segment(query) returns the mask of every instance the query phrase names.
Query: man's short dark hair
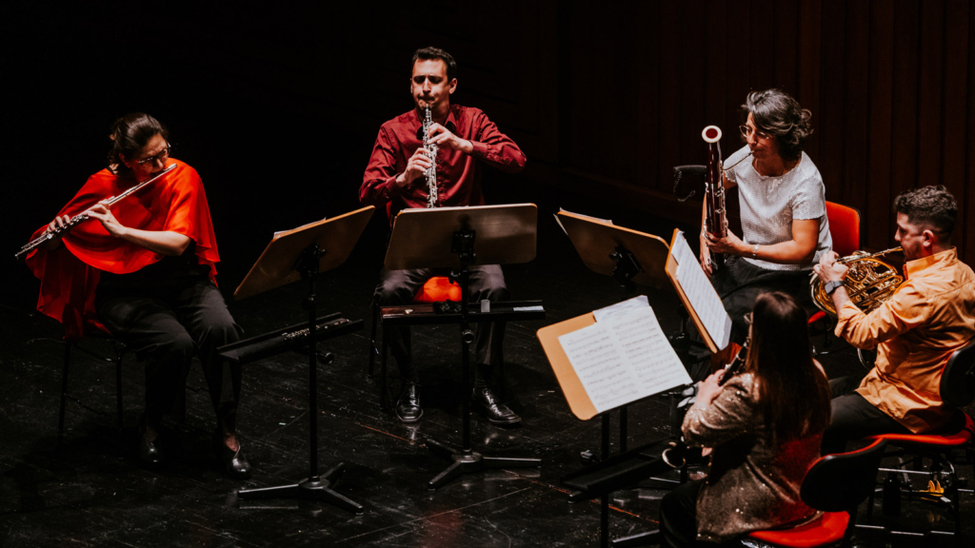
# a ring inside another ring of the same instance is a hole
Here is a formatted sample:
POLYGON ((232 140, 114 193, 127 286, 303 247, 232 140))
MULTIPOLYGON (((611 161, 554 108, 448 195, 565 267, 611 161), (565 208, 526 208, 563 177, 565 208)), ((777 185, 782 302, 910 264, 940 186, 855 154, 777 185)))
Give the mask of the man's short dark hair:
POLYGON ((456 76, 457 67, 454 58, 447 52, 439 48, 431 47, 417 49, 412 58, 411 69, 415 66, 417 60, 441 60, 445 63, 447 76, 448 81, 453 80, 456 76))
POLYGON ((914 225, 924 226, 936 233, 940 240, 949 240, 956 222, 958 212, 956 200, 943 185, 931 185, 907 191, 897 196, 894 201, 894 213, 904 213, 908 218, 908 222, 914 225))

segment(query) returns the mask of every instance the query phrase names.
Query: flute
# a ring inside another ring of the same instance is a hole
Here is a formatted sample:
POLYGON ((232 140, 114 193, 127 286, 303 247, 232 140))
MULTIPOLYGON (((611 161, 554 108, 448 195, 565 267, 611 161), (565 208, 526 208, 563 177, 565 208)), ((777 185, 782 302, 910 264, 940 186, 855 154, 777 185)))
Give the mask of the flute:
MULTIPOLYGON (((52 231, 51 229, 22 247, 19 251, 15 253, 15 260, 43 244, 70 231, 73 227, 89 219, 88 209, 72 218, 64 225, 55 227, 52 231)), ((136 192, 147 185, 157 180, 167 173, 175 168, 177 164, 172 164, 151 178, 127 190, 116 196, 111 197, 103 201, 106 207, 110 207, 130 195, 136 192)))

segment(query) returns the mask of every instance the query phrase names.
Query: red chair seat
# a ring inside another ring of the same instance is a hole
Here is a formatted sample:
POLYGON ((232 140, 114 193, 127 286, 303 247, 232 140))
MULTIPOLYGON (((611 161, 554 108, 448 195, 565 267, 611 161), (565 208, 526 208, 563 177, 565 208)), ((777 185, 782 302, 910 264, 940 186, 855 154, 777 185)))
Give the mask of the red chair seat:
POLYGON ((808 319, 807 323, 811 325, 826 318, 826 314, 821 310, 816 312, 808 319))
POLYGON ((838 542, 843 538, 850 516, 845 512, 826 512, 816 519, 808 523, 793 528, 757 531, 750 533, 747 537, 780 546, 799 548, 816 547, 838 542))
POLYGON ((884 439, 896 444, 901 443, 921 444, 930 446, 949 447, 958 447, 963 446, 971 441, 973 431, 975 431, 975 422, 967 413, 965 417, 966 421, 962 430, 954 434, 947 435, 927 434, 883 434, 870 437, 866 439, 884 439))
POLYGON ((462 293, 460 285, 451 281, 447 276, 436 276, 429 279, 420 290, 414 298, 414 302, 423 303, 428 303, 448 301, 460 302, 462 293))

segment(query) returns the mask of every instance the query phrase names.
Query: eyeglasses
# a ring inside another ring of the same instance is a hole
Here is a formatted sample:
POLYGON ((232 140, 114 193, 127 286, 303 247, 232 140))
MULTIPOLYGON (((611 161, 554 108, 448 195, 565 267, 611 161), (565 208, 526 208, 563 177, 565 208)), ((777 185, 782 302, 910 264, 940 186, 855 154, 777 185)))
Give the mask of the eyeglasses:
POLYGON ((739 128, 742 135, 746 139, 754 133, 757 138, 765 140, 770 140, 774 137, 772 135, 766 132, 761 130, 755 129, 747 125, 740 125, 739 128))
POLYGON ((752 312, 747 312, 743 317, 744 320, 746 324, 750 326, 752 325, 753 317, 752 312))
POLYGON ((171 144, 167 143, 166 148, 165 148, 154 156, 151 156, 141 160, 137 160, 136 163, 141 166, 144 166, 149 164, 153 164, 158 161, 163 162, 168 158, 172 148, 171 144))

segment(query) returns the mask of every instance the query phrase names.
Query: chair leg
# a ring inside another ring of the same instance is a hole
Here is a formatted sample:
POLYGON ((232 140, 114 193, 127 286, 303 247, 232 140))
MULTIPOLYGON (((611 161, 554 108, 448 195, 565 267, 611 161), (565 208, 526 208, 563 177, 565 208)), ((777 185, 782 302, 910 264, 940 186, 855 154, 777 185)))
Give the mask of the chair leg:
POLYGON ((385 329, 383 333, 382 344, 380 375, 379 389, 380 391, 380 404, 383 411, 389 410, 390 408, 387 396, 387 369, 388 339, 385 329))
POLYGON ((65 347, 60 398, 58 430, 58 438, 57 443, 59 447, 62 442, 64 428, 66 399, 67 393, 68 374, 70 359, 71 343, 68 341, 64 341, 65 347))
POLYGON ((504 359, 500 359, 497 368, 497 377, 499 389, 499 396, 502 401, 506 401, 506 390, 505 373, 504 375, 505 367, 504 359))
POLYGON ((114 361, 116 366, 116 387, 117 409, 117 425, 120 436, 123 429, 123 409, 122 386, 122 362, 124 349, 120 348, 116 342, 115 357, 114 361))
POLYGON ((376 341, 379 313, 379 306, 374 303, 372 309, 371 333, 370 337, 369 358, 368 377, 373 378, 374 370, 375 359, 378 352, 376 341))

